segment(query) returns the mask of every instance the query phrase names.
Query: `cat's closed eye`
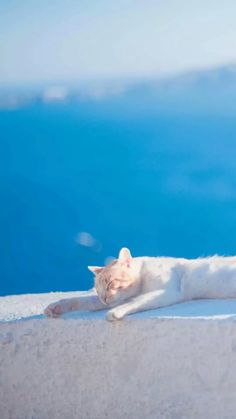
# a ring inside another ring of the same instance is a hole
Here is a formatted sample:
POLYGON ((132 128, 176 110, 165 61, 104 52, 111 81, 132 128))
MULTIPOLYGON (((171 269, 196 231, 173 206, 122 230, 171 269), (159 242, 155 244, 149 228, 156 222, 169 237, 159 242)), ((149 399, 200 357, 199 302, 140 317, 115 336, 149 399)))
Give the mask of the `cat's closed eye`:
POLYGON ((117 279, 116 279, 112 281, 108 284, 107 289, 107 290, 112 289, 117 290, 122 289, 122 286, 117 284, 119 283, 123 280, 117 279))

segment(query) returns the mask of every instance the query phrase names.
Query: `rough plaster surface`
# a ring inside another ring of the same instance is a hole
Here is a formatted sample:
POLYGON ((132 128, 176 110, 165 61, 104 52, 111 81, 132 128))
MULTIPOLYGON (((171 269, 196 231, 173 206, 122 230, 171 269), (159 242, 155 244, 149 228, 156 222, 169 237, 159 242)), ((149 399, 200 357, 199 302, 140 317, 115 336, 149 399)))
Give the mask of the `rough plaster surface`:
POLYGON ((103 312, 68 315, 61 319, 46 319, 40 314, 45 305, 66 295, 70 296, 76 293, 53 294, 4 297, 0 298, 0 419, 7 419, 85 419, 103 419, 107 418, 122 419, 164 419, 197 418, 232 419, 236 417, 236 301, 196 301, 128 317, 123 321, 111 324, 105 321, 103 312))

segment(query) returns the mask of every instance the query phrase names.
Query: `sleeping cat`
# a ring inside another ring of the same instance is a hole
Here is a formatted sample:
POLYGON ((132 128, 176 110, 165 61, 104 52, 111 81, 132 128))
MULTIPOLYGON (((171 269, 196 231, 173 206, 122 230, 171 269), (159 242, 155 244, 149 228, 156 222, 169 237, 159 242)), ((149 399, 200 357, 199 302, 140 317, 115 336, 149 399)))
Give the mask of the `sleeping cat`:
POLYGON ((105 267, 91 266, 87 268, 95 274, 95 295, 90 295, 61 300, 48 306, 44 312, 48 317, 57 317, 63 313, 80 310, 85 311, 91 311, 109 309, 106 316, 107 320, 111 321, 120 319, 129 314, 171 305, 185 301, 196 299, 236 298, 236 257, 224 257, 216 256, 205 258, 191 259, 164 257, 132 257, 128 248, 121 248, 118 258, 105 267))

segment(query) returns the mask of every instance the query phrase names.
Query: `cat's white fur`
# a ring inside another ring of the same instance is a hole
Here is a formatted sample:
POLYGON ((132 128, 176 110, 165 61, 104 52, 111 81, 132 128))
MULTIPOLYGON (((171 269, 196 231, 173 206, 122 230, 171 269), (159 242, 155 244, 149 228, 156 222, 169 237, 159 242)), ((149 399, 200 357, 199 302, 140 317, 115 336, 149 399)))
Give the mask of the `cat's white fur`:
POLYGON ((236 256, 232 257, 215 256, 206 258, 190 259, 166 257, 132 257, 128 248, 122 248, 116 261, 105 267, 88 267, 95 275, 95 288, 97 295, 91 295, 75 298, 61 300, 48 306, 45 310, 46 316, 56 317, 65 312, 80 310, 99 310, 108 308, 107 319, 111 321, 121 319, 128 314, 162 307, 195 299, 218 299, 236 298, 236 256))

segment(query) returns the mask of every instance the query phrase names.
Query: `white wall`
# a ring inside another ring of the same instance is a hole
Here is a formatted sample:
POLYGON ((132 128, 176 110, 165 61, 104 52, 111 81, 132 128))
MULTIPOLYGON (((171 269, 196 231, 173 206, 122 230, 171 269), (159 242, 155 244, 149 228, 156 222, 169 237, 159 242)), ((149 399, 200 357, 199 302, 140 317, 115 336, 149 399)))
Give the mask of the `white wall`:
MULTIPOLYGON (((225 418, 236 418, 236 301, 220 302, 215 301, 183 304, 168 309, 131 316, 123 321, 111 324, 105 321, 103 313, 68 316, 63 319, 46 319, 41 316, 13 322, 4 322, 3 316, 0 325, 0 419, 7 419, 68 419, 110 419, 158 419, 225 418)), ((48 301, 58 298, 58 293, 38 296, 24 296, 0 298, 0 306, 5 314, 5 318, 14 317, 14 306, 16 313, 23 301, 31 302, 37 314, 48 301)), ((22 305, 22 317, 25 311, 22 305)))

